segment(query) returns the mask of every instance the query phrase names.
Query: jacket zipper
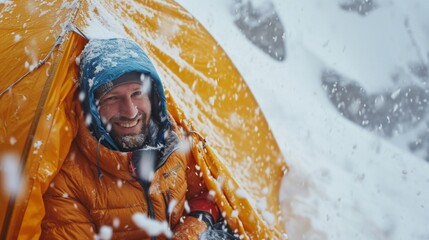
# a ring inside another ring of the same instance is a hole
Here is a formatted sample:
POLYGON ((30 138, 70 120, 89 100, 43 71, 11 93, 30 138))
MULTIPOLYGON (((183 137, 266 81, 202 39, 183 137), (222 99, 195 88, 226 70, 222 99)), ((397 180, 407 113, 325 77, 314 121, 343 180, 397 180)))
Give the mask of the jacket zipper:
POLYGON ((144 186, 143 186, 145 198, 148 205, 148 214, 151 219, 155 219, 154 211, 152 202, 150 196, 149 190, 150 188, 150 184, 152 183, 144 181, 146 182, 143 182, 144 186))
MULTIPOLYGON (((149 218, 155 220, 155 215, 153 206, 149 193, 151 182, 142 180, 140 178, 136 177, 136 179, 142 187, 144 191, 145 198, 148 206, 148 214, 149 218)), ((171 227, 170 225, 171 221, 171 214, 168 213, 168 206, 170 199, 170 192, 168 189, 166 193, 167 195, 167 200, 164 195, 165 194, 162 194, 164 201, 166 205, 166 212, 165 210, 167 224, 171 227)), ((156 165, 155 171, 164 165, 166 161, 171 154, 179 148, 175 147, 164 159, 166 160, 160 162, 157 166, 156 165)), ((151 237, 151 240, 156 240, 156 237, 151 237)), ((134 164, 131 166, 133 167, 135 171, 134 164)), ((136 172, 135 175, 137 175, 136 172)))
MULTIPOLYGON (((149 190, 150 188, 151 182, 147 181, 143 181, 139 180, 140 185, 143 187, 145 198, 147 203, 148 211, 148 215, 150 219, 154 220, 155 218, 154 210, 152 202, 149 194, 149 190)), ((151 240, 156 240, 156 237, 151 237, 151 240)))
POLYGON ((165 215, 167 223, 171 229, 170 223, 171 225, 171 219, 172 213, 169 212, 169 205, 171 196, 170 195, 170 190, 168 190, 164 193, 166 194, 162 194, 166 209, 165 207, 165 215))

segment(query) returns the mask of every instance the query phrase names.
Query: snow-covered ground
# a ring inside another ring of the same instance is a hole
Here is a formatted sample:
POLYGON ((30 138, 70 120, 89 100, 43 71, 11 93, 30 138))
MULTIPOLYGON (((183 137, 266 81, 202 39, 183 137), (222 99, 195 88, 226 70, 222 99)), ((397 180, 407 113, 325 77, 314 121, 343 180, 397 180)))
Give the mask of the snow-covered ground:
MULTIPOLYGON (((406 145, 411 133, 403 131, 388 139, 368 131, 342 116, 331 102, 322 86, 321 77, 324 71, 332 69, 346 78, 358 82, 368 94, 384 91, 395 93, 398 87, 413 85, 428 90, 427 82, 416 77, 409 68, 410 63, 419 62, 420 66, 428 66, 429 46, 429 2, 425 0, 327 1, 271 0, 286 30, 285 36, 287 56, 285 61, 276 61, 249 42, 235 25, 232 10, 233 0, 202 1, 179 0, 209 31, 229 55, 249 85, 262 108, 290 167, 290 172, 284 179, 280 197, 290 239, 429 239, 429 164, 419 156, 408 151, 406 145), (345 5, 357 2, 366 3, 371 2, 373 7, 366 11, 361 8, 345 12, 345 5)), ((424 122, 420 121, 420 129, 426 130, 424 122)), ((255 7, 265 1, 253 1, 255 7)))

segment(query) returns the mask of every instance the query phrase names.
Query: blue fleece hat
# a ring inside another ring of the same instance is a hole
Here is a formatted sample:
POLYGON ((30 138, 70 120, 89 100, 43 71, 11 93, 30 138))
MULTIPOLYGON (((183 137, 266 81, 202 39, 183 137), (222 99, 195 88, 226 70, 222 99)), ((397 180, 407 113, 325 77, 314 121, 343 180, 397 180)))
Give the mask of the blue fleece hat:
POLYGON ((158 124, 160 130, 158 136, 157 143, 164 144, 164 133, 167 128, 171 126, 167 116, 166 102, 162 83, 152 63, 146 54, 136 43, 130 39, 93 39, 88 42, 81 54, 80 61, 80 90, 85 96, 82 102, 86 117, 91 119, 90 123, 88 127, 97 140, 101 140, 104 145, 114 150, 120 150, 110 136, 103 125, 99 115, 96 103, 95 95, 96 89, 103 88, 113 82, 124 74, 133 72, 142 73, 149 76, 152 80, 151 104, 152 108, 151 118, 158 124))

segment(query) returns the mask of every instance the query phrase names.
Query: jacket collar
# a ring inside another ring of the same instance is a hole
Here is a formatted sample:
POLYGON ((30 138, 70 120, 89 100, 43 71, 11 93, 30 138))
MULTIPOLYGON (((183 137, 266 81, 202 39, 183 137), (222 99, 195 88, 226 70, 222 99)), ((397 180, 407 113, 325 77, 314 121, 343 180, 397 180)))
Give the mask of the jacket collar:
MULTIPOLYGON (((127 180, 133 179, 130 169, 130 159, 127 152, 122 152, 110 149, 102 144, 92 135, 85 122, 84 115, 80 113, 78 120, 78 132, 75 141, 79 148, 90 162, 96 166, 98 170, 100 169, 103 171, 122 179, 127 180)), ((165 143, 164 145, 153 146, 160 148, 160 154, 159 158, 156 162, 155 170, 163 166, 173 152, 180 148, 180 142, 178 136, 172 129, 164 131, 165 143)), ((158 127, 153 126, 151 139, 150 143, 155 143, 158 131, 158 127)))
POLYGON ((79 118, 78 131, 77 136, 75 142, 79 148, 90 162, 105 172, 106 172, 119 178, 127 180, 131 180, 132 178, 129 172, 129 161, 127 153, 112 150, 99 143, 96 139, 91 133, 85 123, 83 117, 83 113, 79 118), (96 162, 99 161, 99 164, 96 162))

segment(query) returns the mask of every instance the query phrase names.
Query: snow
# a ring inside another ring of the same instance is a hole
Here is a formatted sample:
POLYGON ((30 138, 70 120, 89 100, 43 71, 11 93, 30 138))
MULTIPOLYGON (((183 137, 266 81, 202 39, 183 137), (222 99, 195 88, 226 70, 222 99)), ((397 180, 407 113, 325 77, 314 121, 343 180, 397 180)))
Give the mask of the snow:
POLYGON ((15 144, 17 141, 15 137, 11 136, 9 140, 9 142, 11 146, 15 145, 15 144))
POLYGON ((118 228, 120 225, 120 219, 118 218, 114 218, 113 222, 113 226, 114 228, 118 228))
POLYGON ((233 210, 231 214, 231 217, 235 218, 238 217, 239 213, 238 210, 233 210))
MULTIPOLYGON (((107 21, 101 18, 97 17, 97 15, 94 15, 88 18, 88 26, 85 30, 85 34, 89 39, 96 38, 102 39, 115 38, 123 38, 123 36, 126 36, 125 30, 123 28, 119 23, 119 21, 115 21, 114 19, 110 19, 107 21)), ((103 5, 96 1, 93 1, 90 6, 90 12, 99 12, 98 16, 109 17, 112 16, 107 9, 103 5), (97 9, 97 11, 94 10, 97 9)))
POLYGON ((7 193, 11 195, 16 196, 22 191, 21 179, 21 175, 20 171, 19 162, 20 161, 19 156, 12 152, 5 152, 0 155, 0 176, 2 176, 2 181, 4 185, 2 187, 7 193))
POLYGON ((78 95, 79 101, 83 102, 85 100, 86 94, 84 91, 80 91, 82 92, 79 92, 79 97, 78 95))
MULTIPOLYGON (((340 115, 329 101, 321 85, 320 76, 325 69, 334 69, 350 79, 357 81, 370 93, 391 89, 391 98, 400 96, 399 86, 410 84, 423 85, 410 75, 408 62, 423 60, 426 64, 429 50, 428 16, 429 4, 423 0, 398 1, 374 1, 377 7, 363 17, 355 12, 342 11, 338 5, 341 1, 320 1, 278 0, 272 1, 286 29, 287 58, 284 62, 275 61, 249 42, 234 24, 234 17, 230 12, 232 1, 199 1, 199 5, 189 0, 178 0, 182 5, 204 25, 227 53, 249 85, 270 125, 290 168, 288 175, 284 178, 280 197, 283 214, 290 239, 429 239, 429 190, 428 163, 380 136, 364 130, 340 115), (391 76, 400 73, 404 76, 399 83, 393 82, 391 76)), ((266 1, 254 1, 255 6, 266 1)))
POLYGON ((123 182, 120 178, 119 180, 118 178, 117 183, 118 188, 122 188, 123 182))
POLYGON ((92 116, 89 114, 87 114, 85 119, 85 123, 88 127, 91 123, 92 121, 92 116))
POLYGON ((391 98, 393 99, 397 98, 401 90, 402 89, 398 89, 391 94, 391 98))
POLYGON ((42 141, 38 140, 33 144, 34 149, 33 154, 37 154, 40 148, 43 143, 42 141))
POLYGON ((140 161, 139 159, 140 165, 137 167, 139 168, 137 172, 138 172, 140 178, 144 180, 146 180, 150 182, 152 181, 154 177, 155 161, 155 151, 149 151, 152 149, 143 149, 145 150, 141 150, 141 155, 137 155, 141 157, 140 161))
POLYGON ((150 219, 145 215, 141 213, 135 213, 132 217, 132 219, 136 225, 140 228, 145 230, 148 234, 150 236, 158 236, 162 234, 164 234, 166 237, 171 238, 173 234, 172 233, 169 227, 167 222, 163 221, 164 222, 158 222, 160 221, 150 219))
POLYGON ((20 34, 16 34, 14 37, 14 42, 19 42, 22 38, 20 34))
POLYGON ((189 213, 190 211, 190 207, 188 201, 186 200, 184 204, 184 209, 186 213, 189 213))
POLYGON ((177 204, 178 203, 176 199, 172 199, 169 203, 168 208, 168 213, 171 214, 173 213, 173 211, 177 204))
POLYGON ((96 239, 105 240, 111 239, 113 234, 113 231, 111 227, 103 225, 103 226, 100 227, 99 233, 96 237, 96 239))

